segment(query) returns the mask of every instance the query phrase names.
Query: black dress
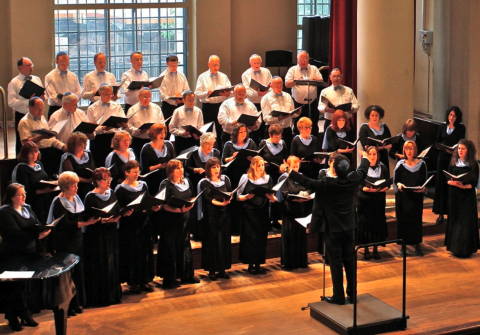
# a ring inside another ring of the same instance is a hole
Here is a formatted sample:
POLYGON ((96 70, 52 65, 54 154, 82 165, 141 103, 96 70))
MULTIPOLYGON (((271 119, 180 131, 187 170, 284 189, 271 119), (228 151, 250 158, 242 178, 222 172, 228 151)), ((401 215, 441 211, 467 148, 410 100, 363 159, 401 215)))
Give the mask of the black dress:
POLYGON ((128 161, 132 160, 136 160, 136 156, 131 148, 128 149, 129 156, 127 159, 122 156, 118 155, 115 151, 111 151, 108 155, 105 161, 105 167, 110 169, 112 179, 111 184, 111 189, 115 189, 118 184, 122 183, 125 178, 124 170, 124 166, 128 161))
POLYGON ((201 201, 201 207, 203 215, 202 223, 204 226, 204 236, 202 242, 202 268, 211 272, 222 272, 231 267, 231 242, 229 206, 217 206, 211 203, 213 199, 220 201, 224 200, 212 189, 216 189, 223 192, 227 192, 232 190, 229 179, 226 175, 222 175, 219 182, 212 182, 206 178, 202 179, 197 187, 199 191, 204 190, 201 201))
MULTIPOLYGON (((295 218, 302 218, 308 216, 312 211, 313 200, 305 202, 296 202, 287 194, 297 194, 302 191, 307 191, 306 187, 288 178, 282 189, 283 206, 282 237, 282 241, 281 264, 287 269, 304 268, 308 266, 307 247, 307 238, 306 229, 295 220, 295 218)), ((283 174, 278 181, 279 182, 287 178, 287 174, 283 174)))
POLYGON ((403 149, 404 143, 408 140, 414 141, 416 144, 417 148, 417 152, 420 153, 424 148, 425 150, 424 140, 420 134, 416 132, 416 135, 412 138, 408 138, 403 134, 400 136, 398 140, 393 143, 392 142, 392 147, 389 152, 389 156, 393 159, 397 161, 400 159, 394 154, 403 154, 403 149))
MULTIPOLYGON (((119 277, 119 258, 118 235, 118 223, 104 223, 98 222, 85 228, 84 239, 84 261, 86 298, 87 306, 105 306, 121 302, 121 289, 119 277)), ((88 217, 96 217, 89 209, 93 207, 96 208, 102 208, 111 204, 117 201, 115 193, 110 188, 106 193, 102 194, 92 192, 88 193, 84 201, 88 217)))
POLYGON ((12 182, 20 183, 25 187, 26 195, 26 203, 30 204, 34 213, 35 213, 40 222, 45 223, 47 218, 49 206, 54 196, 53 192, 38 194, 35 191, 46 188, 53 189, 38 183, 42 180, 47 180, 48 176, 44 169, 42 164, 39 162, 32 167, 25 163, 18 163, 15 167, 12 173, 12 182))
MULTIPOLYGON (((342 131, 338 132, 334 130, 331 125, 326 129, 322 145, 322 150, 328 152, 334 152, 340 149, 348 149, 350 145, 340 140, 342 139, 351 142, 355 142, 355 133, 351 131, 342 131)), ((341 153, 344 155, 352 162, 353 157, 352 153, 341 153)))
MULTIPOLYGON (((39 233, 39 229, 37 227, 40 223, 29 205, 24 205, 23 209, 21 214, 7 204, 0 208, 0 235, 2 238, 2 243, 0 246, 0 272, 3 272, 1 265, 2 262, 15 258, 29 257, 37 252, 37 246, 36 244, 39 233)), ((32 294, 31 289, 31 284, 27 284, 23 281, 0 282, 0 309, 4 311, 6 318, 12 318, 23 315, 31 306, 28 302, 28 297, 32 294)), ((38 301, 33 303, 38 305, 38 301)), ((38 293, 36 289, 34 293, 38 293)), ((34 295, 38 298, 38 294, 34 295)))
MULTIPOLYGON (((424 193, 416 192, 406 190, 398 191, 397 189, 395 194, 396 216, 398 225, 397 232, 397 237, 403 239, 407 245, 415 245, 421 243, 423 235, 422 226, 423 202, 424 193)), ((394 184, 401 183, 407 186, 417 186, 421 185, 425 182, 427 173, 426 165, 424 161, 420 161, 413 167, 406 166, 405 160, 400 160, 395 167, 394 176, 394 184)))
MULTIPOLYGON (((151 225, 148 214, 142 210, 135 210, 132 215, 122 217, 120 221, 119 238, 119 254, 120 282, 126 282, 132 286, 148 284, 153 278, 153 237, 151 225)), ((125 207, 143 193, 148 193, 148 187, 143 181, 139 181, 136 187, 124 184, 118 184, 115 190, 116 196, 121 207, 125 207)))
MULTIPOLYGON (((387 228, 385 211, 386 205, 386 192, 365 192, 360 188, 358 195, 357 211, 358 215, 358 239, 357 243, 361 244, 385 241, 387 237, 387 228)), ((390 179, 388 168, 381 162, 376 167, 369 167, 365 180, 372 182, 383 179, 390 179)))
MULTIPOLYGON (((232 187, 236 188, 242 175, 247 172, 250 165, 250 161, 246 159, 235 159, 225 170, 225 174, 229 177, 232 187)), ((231 141, 227 141, 224 146, 222 154, 222 163, 226 164, 225 159, 232 156, 236 152, 240 151, 242 149, 247 149, 256 150, 258 149, 256 144, 250 137, 242 147, 238 146, 231 141)), ((230 207, 231 207, 231 214, 232 218, 231 222, 232 234, 237 236, 240 232, 241 220, 241 215, 242 205, 235 199, 232 200, 230 207)))
MULTIPOLYGON (((437 171, 435 181, 435 192, 433 206, 433 212, 440 215, 446 214, 448 211, 448 188, 447 181, 442 171, 443 170, 447 170, 451 159, 451 154, 440 150, 438 150, 436 169, 437 171)), ((461 139, 465 138, 465 126, 462 124, 457 124, 451 134, 447 134, 447 124, 443 124, 439 129, 436 139, 436 142, 451 147, 458 143, 461 139)))
MULTIPOLYGON (((184 213, 175 213, 164 211, 164 221, 161 222, 159 247, 159 251, 157 257, 157 274, 163 278, 164 285, 169 285, 173 283, 178 279, 185 281, 193 279, 194 275, 193 263, 190 239, 189 237, 188 222, 189 216, 191 211, 184 213)), ((168 199, 173 197, 179 199, 190 199, 193 195, 189 181, 185 178, 183 184, 177 185, 166 179, 160 184, 160 189, 165 189, 165 197, 168 199)))
POLYGON ((314 152, 320 151, 320 143, 317 137, 312 135, 310 143, 303 143, 299 135, 296 135, 292 141, 291 145, 290 154, 298 157, 306 161, 301 163, 300 172, 310 178, 316 178, 320 169, 320 165, 313 161, 314 157, 314 152))
MULTIPOLYGON (((176 157, 175 151, 172 143, 168 141, 164 141, 164 148, 162 152, 160 152, 152 147, 151 142, 144 145, 141 151, 140 156, 140 162, 142 174, 150 173, 149 167, 159 164, 163 164, 176 157)), ((149 186, 149 190, 154 196, 159 188, 160 182, 166 178, 166 172, 165 168, 160 168, 158 172, 155 172, 146 177, 144 180, 149 186)))
MULTIPOLYGON (((391 137, 391 133, 387 125, 383 123, 380 130, 374 130, 368 126, 368 122, 361 125, 359 131, 358 136, 362 145, 364 149, 370 145, 377 145, 378 143, 372 141, 366 138, 369 137, 376 139, 381 140, 391 137)), ((382 149, 379 153, 380 154, 379 161, 382 162, 389 170, 389 165, 388 152, 386 149, 382 149)))
POLYGON ((468 184, 473 186, 469 189, 462 189, 449 185, 448 210, 448 217, 445 236, 445 244, 448 250, 458 257, 467 257, 478 250, 479 246, 479 233, 477 209, 477 203, 475 187, 477 186, 479 170, 477 163, 473 167, 467 166, 457 167, 459 166, 449 166, 449 172, 455 175, 459 175, 468 172, 466 176, 462 178, 463 184, 468 184))
MULTIPOLYGON (((242 223, 240 233, 240 260, 246 264, 260 264, 265 263, 267 242, 269 226, 269 201, 264 195, 256 195, 251 199, 241 202, 243 210, 241 214, 242 223)), ((262 186, 270 188, 274 185, 271 179, 268 175, 254 181, 250 180, 245 173, 241 178, 240 183, 246 183, 244 188, 239 190, 239 194, 247 194, 257 187, 262 186)))
POLYGON ((82 229, 78 227, 78 222, 83 220, 84 212, 84 205, 77 194, 72 202, 61 196, 55 197, 50 207, 49 213, 47 221, 49 223, 63 215, 63 217, 56 225, 49 237, 53 251, 72 253, 80 256, 80 262, 72 269, 72 278, 75 284, 76 290, 76 294, 70 305, 73 306, 77 305, 84 306, 86 301, 85 294, 83 259, 83 236, 82 229))
POLYGON ((107 133, 97 134, 95 137, 90 143, 91 149, 92 154, 95 165, 99 167, 104 165, 106 157, 110 153, 111 149, 111 144, 114 134, 113 132, 105 132, 107 133))
MULTIPOLYGON (((66 171, 72 171, 76 173, 79 177, 87 179, 92 179, 92 171, 96 168, 92 158, 91 154, 86 150, 83 157, 79 159, 72 154, 67 152, 62 156, 60 169, 59 173, 66 171)), ((93 189, 93 184, 90 182, 84 182, 80 181, 78 184, 78 194, 82 200, 84 199, 87 193, 93 189)))

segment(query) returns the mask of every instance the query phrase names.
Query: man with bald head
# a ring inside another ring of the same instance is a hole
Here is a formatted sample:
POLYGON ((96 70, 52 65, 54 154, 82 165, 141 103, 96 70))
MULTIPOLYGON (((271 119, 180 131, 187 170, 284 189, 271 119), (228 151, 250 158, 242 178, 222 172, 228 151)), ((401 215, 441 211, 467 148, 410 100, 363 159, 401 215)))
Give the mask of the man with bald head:
MULTIPOLYGON (((237 84, 234 89, 233 96, 222 103, 219 109, 218 120, 223 129, 221 140, 223 145, 230 139, 233 129, 237 124, 237 120, 242 114, 253 115, 258 115, 258 111, 253 103, 247 99, 247 93, 246 89, 242 84, 237 84)), ((259 129, 261 125, 261 121, 259 117, 253 126, 248 127, 249 131, 253 132, 259 129)))
POLYGON ((132 81, 149 81, 149 76, 146 71, 143 70, 143 55, 140 51, 136 51, 130 54, 130 58, 131 68, 123 73, 121 77, 122 85, 120 89, 121 93, 125 95, 124 98, 125 101, 124 108, 125 113, 128 113, 128 110, 139 101, 139 95, 140 89, 134 90, 127 89, 132 81))
POLYGON ((220 58, 216 55, 211 55, 208 60, 208 70, 199 75, 196 85, 195 93, 202 105, 202 110, 205 124, 206 123, 214 121, 216 126, 217 138, 221 136, 221 127, 217 119, 221 103, 227 99, 231 95, 230 91, 226 91, 215 97, 210 97, 210 94, 215 90, 222 88, 231 87, 231 83, 227 75, 219 71, 220 69, 220 58))
MULTIPOLYGON (((95 70, 90 72, 85 75, 84 80, 83 91, 82 98, 90 100, 92 104, 93 103, 100 100, 100 96, 96 94, 102 84, 116 85, 116 79, 113 73, 106 71, 107 63, 107 59, 105 54, 100 52, 94 55, 94 60, 95 70)), ((116 100, 117 96, 112 96, 112 100, 116 100)))
POLYGON ((272 89, 261 99, 261 110, 266 129, 273 124, 278 124, 283 129, 282 136, 286 144, 287 148, 290 148, 290 144, 293 137, 292 127, 293 129, 293 117, 298 117, 297 113, 285 116, 272 116, 272 111, 290 112, 295 108, 293 99, 288 93, 283 91, 283 81, 280 76, 273 77, 270 85, 272 89))
POLYGON ((49 72, 45 77, 46 96, 48 99, 49 108, 48 113, 49 118, 56 110, 61 109, 62 103, 62 98, 65 93, 69 92, 76 95, 78 100, 80 98, 82 90, 77 75, 69 70, 70 61, 69 56, 66 52, 61 51, 56 54, 56 68, 49 72))
POLYGON ((16 134, 16 151, 19 152, 21 145, 18 129, 19 121, 27 114, 29 110, 28 106, 29 100, 19 95, 20 90, 22 89, 26 81, 31 81, 36 84, 43 87, 43 84, 41 80, 38 76, 32 75, 34 66, 32 61, 26 57, 21 57, 17 62, 18 74, 9 83, 7 88, 8 94, 8 106, 14 111, 14 115, 16 134))
POLYGON ((317 67, 309 64, 309 53, 303 50, 297 54, 297 65, 291 67, 288 71, 285 77, 285 86, 288 88, 292 88, 292 94, 296 107, 302 106, 302 116, 307 116, 311 118, 313 123, 312 134, 316 136, 318 133, 318 124, 319 114, 317 108, 318 105, 317 100, 317 87, 314 85, 298 85, 294 82, 297 80, 304 80, 323 81, 322 77, 317 67))

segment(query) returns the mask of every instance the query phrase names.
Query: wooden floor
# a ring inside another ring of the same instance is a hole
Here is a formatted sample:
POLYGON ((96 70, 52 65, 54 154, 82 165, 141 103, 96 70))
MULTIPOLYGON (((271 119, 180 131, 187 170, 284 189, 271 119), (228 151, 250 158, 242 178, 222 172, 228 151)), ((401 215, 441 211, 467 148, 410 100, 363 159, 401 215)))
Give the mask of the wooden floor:
MULTIPOLYGON (((88 309, 82 314, 68 320, 69 334, 81 335, 86 334, 225 334, 335 334, 330 330, 309 316, 309 312, 300 310, 306 303, 317 301, 322 293, 322 266, 319 255, 313 252, 310 256, 311 264, 309 269, 288 272, 280 270, 279 259, 270 259, 267 264, 268 274, 258 276, 247 275, 244 265, 235 265, 231 271, 232 279, 212 282, 205 277, 206 273, 198 271, 202 280, 200 284, 187 285, 178 289, 165 291, 156 288, 154 293, 136 296, 125 296, 123 304, 104 308, 88 309)), ((443 235, 425 237, 425 257, 408 257, 407 312, 410 316, 407 331, 390 334, 443 334, 480 325, 480 255, 467 259, 458 259, 451 256, 443 246, 443 235)), ((359 261, 359 293, 369 293, 399 309, 401 305, 401 260, 397 246, 392 246, 382 250, 382 259, 378 261, 359 261)), ((22 334, 54 334, 54 329, 51 312, 45 312, 35 317, 40 323, 39 328, 25 328, 22 334)), ((7 325, 3 322, 0 326, 0 333, 8 333, 7 325)), ((327 294, 330 295, 330 279, 327 267, 327 294)))

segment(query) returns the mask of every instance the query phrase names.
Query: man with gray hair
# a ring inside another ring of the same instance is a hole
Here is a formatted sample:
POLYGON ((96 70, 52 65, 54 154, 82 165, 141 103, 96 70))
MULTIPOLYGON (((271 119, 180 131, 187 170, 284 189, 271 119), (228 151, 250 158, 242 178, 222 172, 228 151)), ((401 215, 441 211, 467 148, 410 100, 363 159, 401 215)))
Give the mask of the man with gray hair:
MULTIPOLYGON (((243 114, 255 116, 259 114, 254 104, 246 98, 247 94, 246 89, 242 84, 237 84, 234 89, 234 96, 226 100, 221 104, 218 115, 218 121, 223 129, 221 141, 222 139, 222 146, 229 140, 234 127, 238 124, 238 118, 243 114)), ((259 116, 254 124, 248 128, 250 132, 258 130, 261 125, 261 120, 259 116)))
POLYGON ((216 55, 211 55, 208 60, 208 70, 199 75, 196 85, 195 94, 199 99, 202 104, 202 109, 205 124, 214 120, 218 137, 221 133, 221 127, 217 120, 219 110, 221 103, 227 99, 231 94, 230 90, 224 90, 217 96, 209 96, 216 90, 231 87, 231 83, 227 75, 219 71, 220 69, 220 58, 216 55))
POLYGON ((260 55, 256 54, 252 54, 249 59, 250 68, 243 72, 242 76, 241 76, 243 84, 247 90, 247 98, 256 105, 256 106, 259 111, 261 107, 260 104, 261 100, 264 95, 267 94, 270 83, 272 79, 272 76, 270 72, 267 68, 261 67, 262 63, 262 59, 260 55), (258 87, 252 87, 250 86, 252 79, 267 88, 267 89, 261 89, 258 87))
POLYGON ((66 143, 68 139, 73 132, 76 127, 82 122, 88 122, 85 112, 77 108, 79 98, 76 95, 69 92, 63 93, 62 102, 62 107, 56 111, 51 115, 48 123, 49 127, 57 132, 57 138, 64 143, 66 143))
POLYGON ((19 93, 27 81, 30 81, 39 86, 43 87, 43 84, 41 80, 38 76, 32 75, 34 64, 28 57, 22 57, 17 61, 18 75, 10 81, 7 88, 8 94, 8 106, 14 111, 14 115, 16 134, 16 151, 19 152, 21 146, 19 133, 17 132, 19 121, 29 112, 29 102, 28 98, 22 97, 19 93))

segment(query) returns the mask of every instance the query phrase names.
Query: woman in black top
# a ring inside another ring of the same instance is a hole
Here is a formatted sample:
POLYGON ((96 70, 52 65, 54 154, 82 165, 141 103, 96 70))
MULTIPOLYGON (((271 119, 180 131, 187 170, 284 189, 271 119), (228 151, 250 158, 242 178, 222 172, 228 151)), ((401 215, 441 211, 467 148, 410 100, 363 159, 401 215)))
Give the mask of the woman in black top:
MULTIPOLYGON (((375 146, 371 146, 366 150, 370 164, 368 170, 367 175, 359 191, 358 196, 357 210, 358 216, 358 243, 362 244, 385 241, 387 237, 387 227, 385 211, 386 205, 386 192, 389 188, 388 180, 390 178, 388 169, 383 163, 379 161, 379 155, 378 150, 375 146), (371 184, 383 179, 387 182, 383 186, 377 187, 371 184)), ((380 255, 378 252, 378 246, 373 246, 373 259, 380 259, 380 255)), ((365 248, 364 256, 366 260, 371 258, 369 248, 365 248)))
MULTIPOLYGON (((296 221, 295 218, 302 218, 307 216, 312 213, 313 197, 310 196, 312 192, 302 185, 289 178, 287 173, 283 173, 277 182, 287 179, 281 189, 277 194, 277 198, 281 201, 283 206, 282 235, 282 241, 281 264, 285 270, 290 270, 298 268, 304 268, 308 267, 307 247, 307 232, 306 228, 296 221), (297 195, 297 197, 292 196, 297 195)), ((300 159, 295 156, 290 156, 287 160, 288 170, 292 170, 298 173, 300 166, 300 159)))
POLYGON ((445 238, 446 249, 452 252, 455 257, 469 257, 479 249, 479 234, 476 191, 475 190, 478 184, 479 172, 478 164, 475 157, 476 150, 472 141, 461 139, 453 154, 451 163, 447 171, 454 175, 467 174, 457 180, 451 179, 447 182, 449 186, 448 211, 448 217, 445 238))
POLYGON ((351 131, 350 126, 344 111, 340 110, 336 110, 333 114, 331 123, 326 130, 323 140, 322 146, 322 150, 326 152, 337 152, 343 154, 351 161, 353 157, 352 152, 356 148, 343 141, 355 142, 355 133, 351 131))
POLYGON ((316 178, 320 167, 321 160, 317 157, 313 153, 319 151, 320 145, 318 138, 311 134, 312 128, 312 121, 307 117, 301 117, 297 123, 297 127, 300 133, 301 134, 295 136, 291 144, 290 154, 299 157, 302 161, 300 168, 300 172, 311 178, 316 178))
POLYGON ((182 163, 175 159, 168 162, 166 169, 167 177, 160 185, 160 192, 164 191, 166 202, 162 207, 164 211, 164 220, 161 224, 161 229, 159 245, 159 250, 157 256, 157 274, 163 278, 163 288, 168 289, 177 287, 180 283, 176 279, 180 279, 182 283, 199 283, 198 279, 194 277, 194 273, 190 240, 189 236, 188 223, 190 212, 194 204, 178 206, 178 202, 173 202, 176 200, 187 200, 193 198, 193 192, 189 180, 184 177, 184 171, 182 163))
MULTIPOLYGON (((437 223, 441 223, 444 222, 444 216, 448 211, 448 190, 447 181, 442 171, 443 170, 447 170, 451 160, 452 152, 447 149, 439 149, 437 157, 435 191, 433 206, 433 212, 438 214, 437 223)), ((461 139, 465 138, 465 127, 462 123, 462 112, 460 108, 456 106, 451 106, 446 113, 446 122, 439 128, 436 139, 436 143, 442 144, 446 146, 452 147, 458 143, 461 139)))
POLYGON ((392 148, 392 144, 380 144, 367 138, 370 137, 375 139, 380 140, 386 139, 391 137, 391 133, 387 125, 381 121, 383 118, 385 113, 383 108, 376 105, 372 105, 367 107, 364 113, 365 117, 368 121, 368 122, 361 125, 358 136, 362 145, 364 150, 369 146, 376 146, 379 152, 380 156, 380 160, 388 169, 389 167, 388 151, 392 148))
MULTIPOLYGON (((109 170, 102 167, 95 170, 92 177, 92 181, 95 188, 85 196, 86 217, 102 217, 98 222, 90 226, 86 227, 84 235, 84 260, 85 278, 86 298, 87 306, 105 306, 121 302, 121 289, 119 277, 119 258, 118 235, 119 221, 121 216, 115 208, 119 205, 114 205, 112 212, 103 214, 97 210, 118 202, 115 193, 110 189, 111 175, 109 170)), ((133 212, 131 209, 128 214, 133 212)))
POLYGON ((256 193, 254 190, 261 187, 271 189, 273 185, 273 181, 265 171, 265 161, 259 156, 254 156, 251 160, 250 167, 247 173, 242 176, 239 183, 240 187, 238 191, 237 198, 242 204, 243 211, 241 212, 242 224, 240 238, 240 259, 244 264, 249 264, 248 271, 253 274, 265 273, 265 270, 259 266, 265 262, 269 222, 269 202, 277 201, 276 197, 271 193, 256 193))
MULTIPOLYGON (((42 239, 50 234, 50 230, 43 230, 39 229, 40 223, 29 205, 25 204, 26 196, 25 188, 21 184, 13 183, 6 188, 5 203, 0 209, 0 234, 2 241, 0 248, 0 264, 4 261, 18 258, 27 257, 37 252, 36 239, 42 239)), ((23 325, 34 327, 38 325, 32 318, 27 305, 26 289, 25 282, 22 281, 2 282, 0 292, 4 303, 5 317, 9 322, 9 327, 14 331, 20 331, 23 325)), ((0 266, 0 272, 2 272, 1 265, 0 266)))
MULTIPOLYGON (((148 284, 153 278, 153 237, 151 224, 147 210, 142 204, 135 207, 132 215, 121 217, 119 233, 120 281, 129 283, 129 293, 136 294, 143 292, 152 292, 153 288, 148 284)), ((149 193, 147 185, 144 181, 139 181, 140 167, 138 161, 128 161, 124 166, 125 180, 116 186, 115 193, 121 208, 127 208, 130 203, 143 195, 142 202, 149 193)), ((153 210, 157 211, 160 209, 158 206, 153 210)))
POLYGON ((83 266, 83 228, 95 223, 98 219, 96 218, 84 219, 84 213, 85 207, 77 193, 78 188, 79 178, 73 171, 65 171, 60 174, 58 182, 61 192, 53 201, 50 207, 47 223, 51 223, 54 219, 62 218, 57 224, 51 235, 50 240, 54 251, 72 253, 80 256, 80 262, 76 265, 72 271, 72 278, 76 287, 76 294, 70 303, 68 314, 73 315, 82 312, 82 308, 85 304, 84 275, 83 266))
POLYGON ((416 143, 419 153, 424 149, 424 146, 421 135, 417 132, 417 127, 416 123, 414 119, 407 119, 402 127, 402 132, 399 139, 393 143, 392 142, 392 147, 389 152, 389 156, 397 161, 405 158, 403 154, 403 146, 406 141, 412 141, 416 143))
POLYGON ((158 190, 161 181, 166 178, 165 168, 168 161, 174 158, 176 155, 173 145, 170 141, 165 140, 167 133, 167 129, 164 123, 158 123, 151 126, 148 131, 148 134, 151 140, 150 142, 145 144, 142 149, 140 155, 140 162, 142 174, 146 174, 151 173, 143 180, 149 185, 149 189, 152 194, 158 190))
POLYGON ((115 190, 116 184, 117 185, 123 181, 125 177, 124 172, 124 165, 129 161, 137 160, 136 159, 134 152, 130 147, 132 139, 131 135, 125 131, 120 131, 115 133, 112 142, 111 146, 113 150, 108 154, 105 160, 105 167, 109 169, 112 177, 111 188, 115 190))
POLYGON ((67 151, 62 156, 60 165, 59 174, 65 171, 73 171, 79 176, 78 194, 82 200, 85 196, 93 187, 91 181, 91 177, 95 166, 91 154, 86 149, 88 139, 86 135, 79 132, 75 132, 67 139, 67 151))
POLYGON ((18 163, 15 167, 12 173, 12 182, 23 184, 27 195, 26 202, 30 205, 40 221, 41 222, 45 222, 47 218, 48 208, 54 196, 55 182, 51 185, 42 183, 40 181, 48 179, 48 175, 44 169, 43 165, 40 161, 40 152, 38 146, 34 142, 28 141, 23 144, 23 145, 18 156, 18 163))
POLYGON ((203 219, 202 223, 205 227, 205 233, 202 242, 202 267, 209 272, 209 278, 212 280, 219 278, 229 279, 229 275, 224 270, 231 268, 231 241, 229 215, 227 207, 232 199, 221 192, 231 192, 232 190, 229 178, 225 175, 221 174, 221 165, 218 158, 211 158, 206 162, 205 171, 207 176, 198 183, 198 192, 204 191, 202 198, 199 200, 201 204, 200 208, 203 219))
POLYGON ((423 199, 425 189, 411 190, 406 189, 405 186, 419 186, 424 184, 427 174, 426 164, 423 160, 415 158, 417 154, 416 144, 412 141, 407 141, 404 145, 403 153, 406 158, 399 161, 396 166, 394 172, 395 204, 395 208, 398 225, 397 232, 398 237, 404 240, 407 245, 414 245, 415 249, 416 255, 423 256, 421 245, 423 234, 422 220, 423 210, 423 199))
MULTIPOLYGON (((257 145, 249 136, 248 129, 245 125, 240 123, 234 127, 231 136, 231 140, 225 143, 222 154, 222 162, 229 167, 225 167, 225 173, 230 179, 232 187, 236 188, 242 175, 248 170, 250 163, 249 156, 236 157, 241 149, 257 150, 257 145)), ((233 235, 238 235, 240 232, 240 215, 241 207, 237 200, 238 199, 233 199, 231 206, 232 214, 232 231, 233 235)))

